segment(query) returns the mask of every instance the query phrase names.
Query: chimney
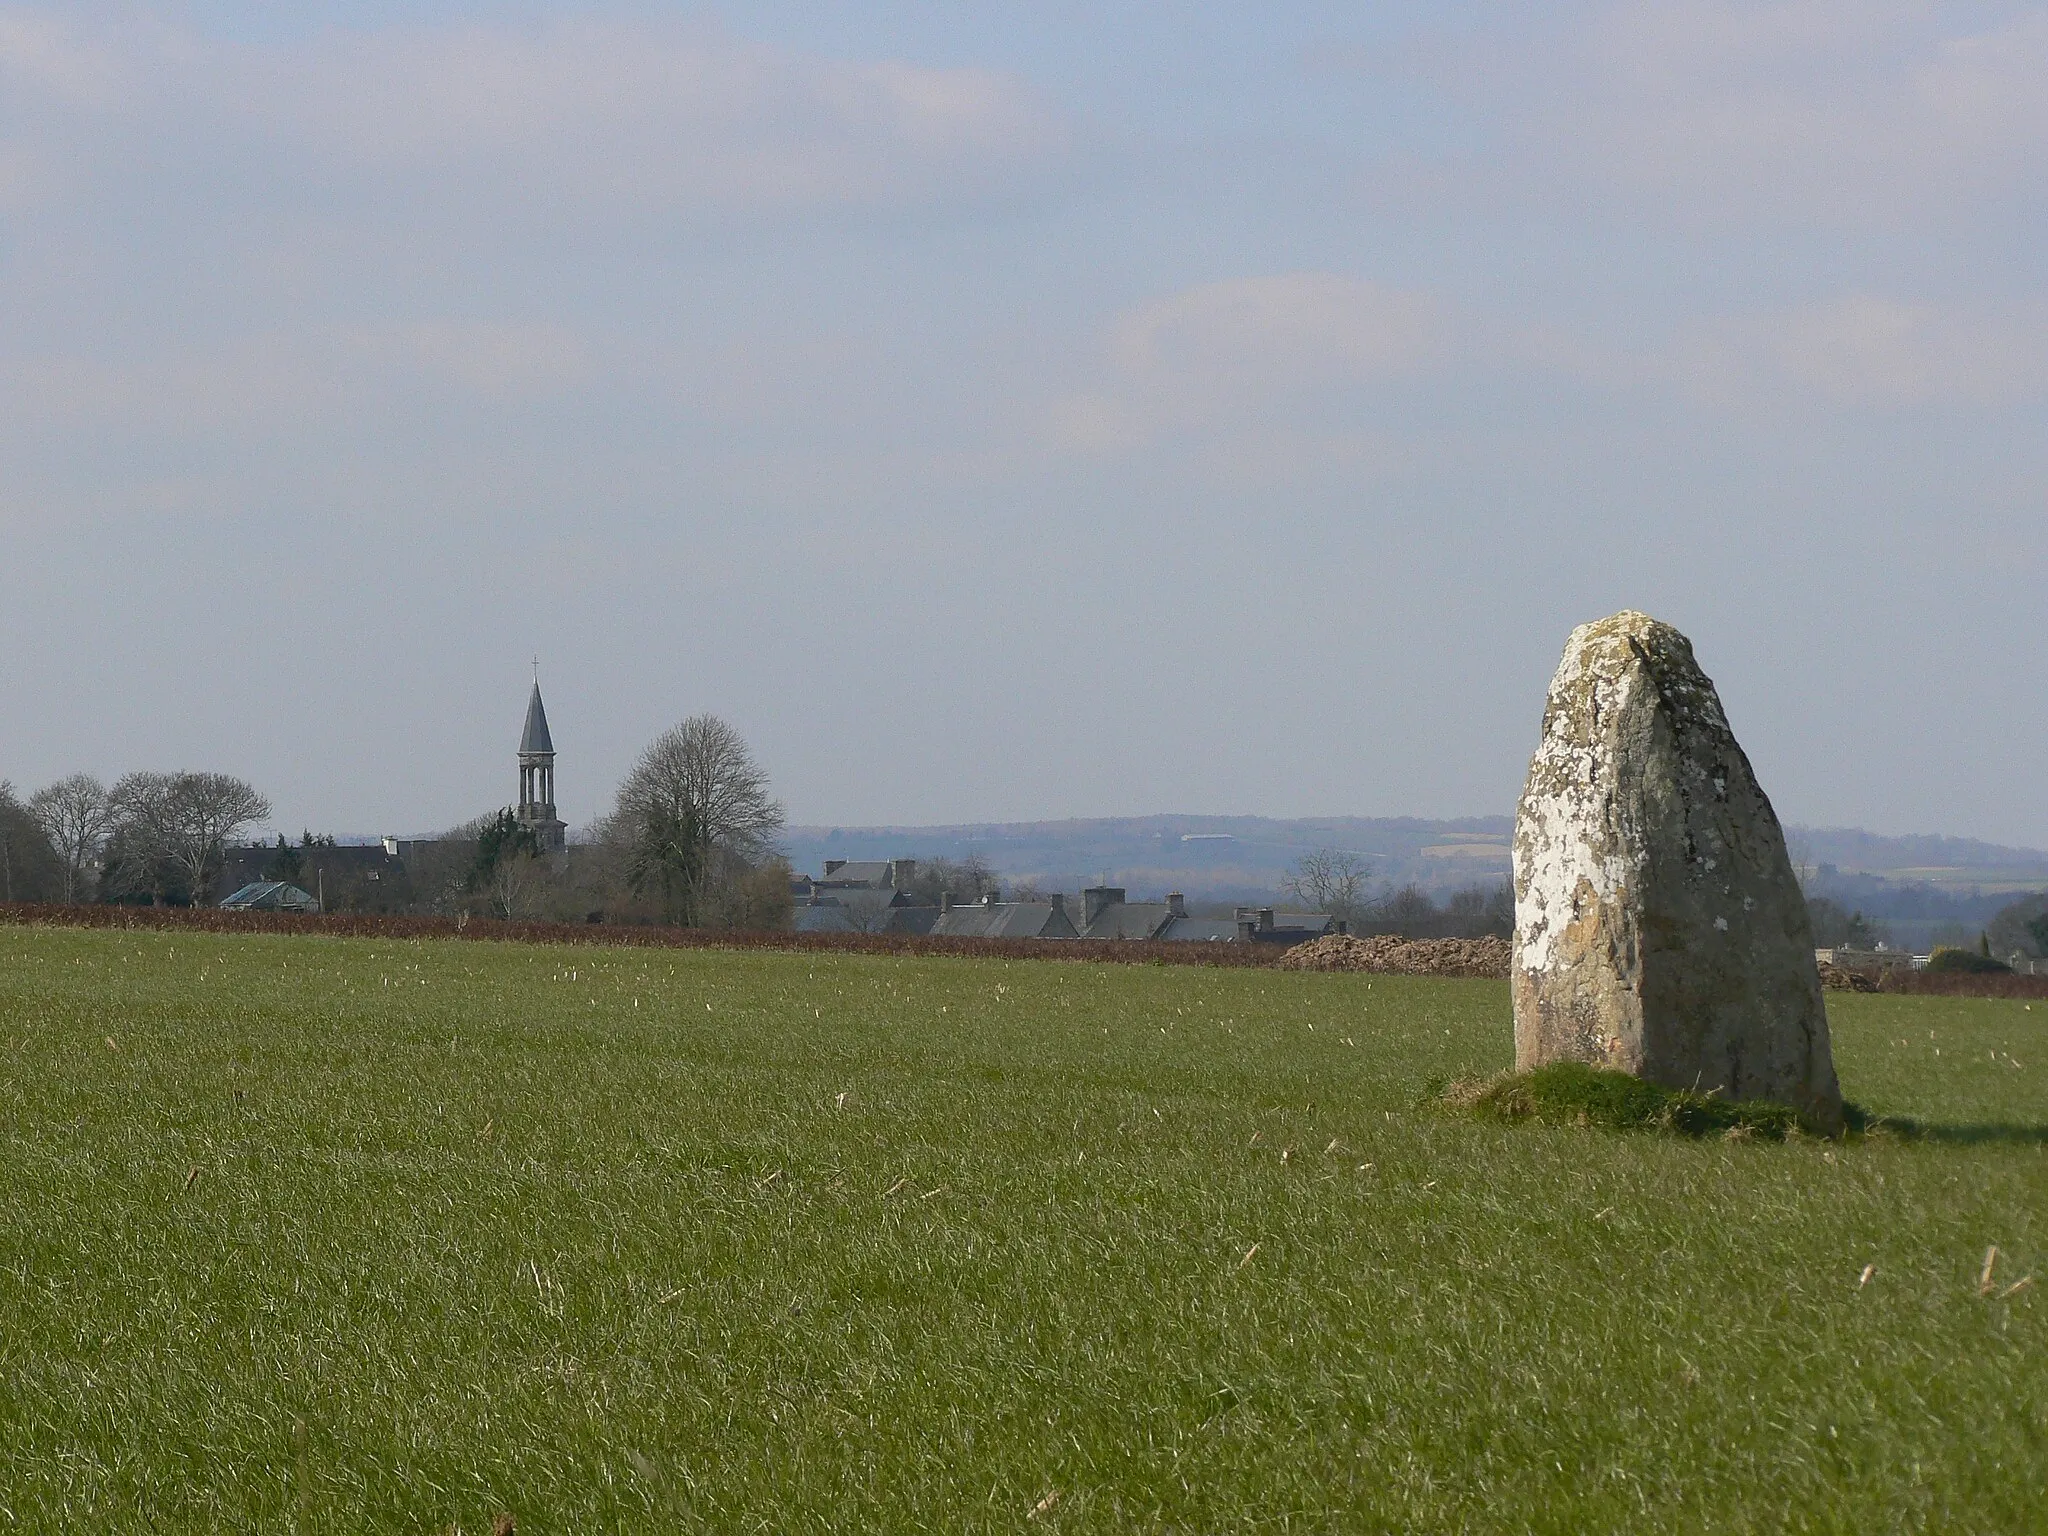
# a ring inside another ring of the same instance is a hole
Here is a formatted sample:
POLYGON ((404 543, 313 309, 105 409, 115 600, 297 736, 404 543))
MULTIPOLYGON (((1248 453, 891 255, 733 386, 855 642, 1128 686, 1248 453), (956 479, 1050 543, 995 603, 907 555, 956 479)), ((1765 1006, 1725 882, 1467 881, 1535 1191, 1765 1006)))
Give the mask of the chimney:
POLYGON ((1052 893, 1049 897, 1049 902, 1054 911, 1064 915, 1064 893, 1052 893))
POLYGON ((898 859, 890 862, 888 869, 888 883, 891 888, 899 891, 909 889, 914 884, 917 864, 916 859, 898 859))
POLYGON ((1255 942, 1256 920, 1247 914, 1248 909, 1238 908, 1236 922, 1237 937, 1240 942, 1255 942))
POLYGON ((399 848, 398 839, 387 836, 382 838, 382 846, 387 857, 395 858, 399 856, 399 848))
POLYGON ((1166 900, 1169 916, 1173 918, 1186 918, 1186 911, 1184 894, 1176 891, 1167 893, 1166 900))
POLYGON ((941 891, 939 901, 941 915, 951 911, 954 903, 953 894, 949 891, 941 891))
POLYGON ((833 860, 829 859, 823 862, 824 878, 829 878, 846 865, 846 860, 833 860))
POLYGON ((1275 927, 1275 912, 1273 908, 1263 907, 1257 910, 1257 928, 1260 933, 1272 933, 1275 927))
POLYGON ((1086 889, 1082 892, 1083 900, 1083 927, 1092 926, 1103 911, 1112 906, 1125 904, 1126 889, 1101 886, 1086 889))

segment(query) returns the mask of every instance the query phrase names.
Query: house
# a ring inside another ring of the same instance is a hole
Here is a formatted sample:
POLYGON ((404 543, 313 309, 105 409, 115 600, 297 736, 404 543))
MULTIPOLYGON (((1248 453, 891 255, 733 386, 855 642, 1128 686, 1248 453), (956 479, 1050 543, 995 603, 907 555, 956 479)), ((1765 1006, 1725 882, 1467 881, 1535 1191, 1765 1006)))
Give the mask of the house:
POLYGON ((840 888, 811 885, 807 895, 793 898, 792 926, 796 932, 929 933, 940 914, 938 906, 918 903, 908 891, 862 887, 840 888))
POLYGON ((308 914, 320 912, 320 903, 308 892, 283 881, 264 881, 244 885, 219 903, 223 910, 280 912, 308 914))
POLYGON ((908 894, 915 881, 917 862, 914 858, 882 861, 827 860, 820 876, 793 875, 791 881, 791 897, 800 905, 819 893, 841 891, 884 891, 908 894))
POLYGON ((792 878, 793 928, 799 932, 930 933, 939 916, 939 908, 917 897, 910 889, 916 874, 916 861, 910 858, 884 861, 827 860, 821 877, 797 876, 792 878))
POLYGON ((1229 919, 1189 917, 1182 913, 1171 918, 1156 936, 1168 942, 1238 942, 1290 946, 1347 930, 1347 923, 1328 914, 1280 913, 1274 909, 1239 907, 1229 919))
POLYGON ((907 891, 914 885, 917 866, 915 858, 881 861, 825 860, 823 874, 809 882, 814 886, 830 889, 883 889, 907 891))
POLYGON ((847 933, 871 931, 858 925, 855 916, 838 902, 808 899, 796 903, 792 910, 791 926, 793 931, 800 933, 842 932, 847 933))
POLYGON ((1162 902, 1128 903, 1125 888, 1098 886, 1082 891, 1083 913, 1079 936, 1090 939, 1145 940, 1155 939, 1170 920, 1185 916, 1184 901, 1180 893, 1172 893, 1162 902))
POLYGON ((975 903, 956 904, 943 900, 931 934, 944 937, 1073 939, 1079 936, 1066 910, 1064 896, 1056 895, 1039 902, 1001 902, 990 895, 975 903))
POLYGON ((415 899, 406 860, 407 847, 392 837, 366 844, 342 844, 314 841, 295 846, 278 843, 225 848, 212 889, 240 895, 243 888, 259 882, 283 882, 311 892, 321 910, 403 911, 415 899))

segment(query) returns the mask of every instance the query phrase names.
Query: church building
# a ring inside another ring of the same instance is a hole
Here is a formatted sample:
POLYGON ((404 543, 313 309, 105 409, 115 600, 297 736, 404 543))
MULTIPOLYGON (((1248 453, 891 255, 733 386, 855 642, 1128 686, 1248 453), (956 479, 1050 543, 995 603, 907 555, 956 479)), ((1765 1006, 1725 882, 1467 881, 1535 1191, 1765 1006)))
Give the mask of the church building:
POLYGON ((559 852, 566 846, 566 825, 557 817, 554 788, 554 750, 537 679, 532 691, 518 751, 520 787, 517 815, 521 824, 532 830, 543 852, 559 852))

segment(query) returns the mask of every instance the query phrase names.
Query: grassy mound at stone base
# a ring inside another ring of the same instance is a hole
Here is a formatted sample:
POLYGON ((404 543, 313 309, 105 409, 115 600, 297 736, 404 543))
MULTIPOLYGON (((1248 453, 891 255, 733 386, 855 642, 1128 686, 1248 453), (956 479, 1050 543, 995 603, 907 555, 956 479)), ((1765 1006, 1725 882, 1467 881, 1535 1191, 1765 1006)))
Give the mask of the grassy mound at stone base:
MULTIPOLYGON (((1481 1117, 1510 1123, 1531 1122, 1593 1126, 1625 1130, 1659 1130, 1692 1137, 1719 1136, 1781 1139, 1811 1130, 1792 1106, 1763 1100, 1730 1101, 1711 1094, 1669 1088, 1619 1072, 1568 1062, 1488 1079, 1456 1081, 1438 1091, 1443 1103, 1481 1117)), ((1863 1130, 1867 1118, 1852 1105, 1847 1116, 1851 1130, 1863 1130)))

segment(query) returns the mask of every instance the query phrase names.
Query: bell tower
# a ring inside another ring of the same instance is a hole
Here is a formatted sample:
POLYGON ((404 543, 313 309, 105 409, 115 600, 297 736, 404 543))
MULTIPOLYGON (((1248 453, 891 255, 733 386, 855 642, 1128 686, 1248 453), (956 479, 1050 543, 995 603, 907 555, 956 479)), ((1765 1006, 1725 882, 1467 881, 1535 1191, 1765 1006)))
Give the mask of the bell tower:
POLYGON ((520 822, 532 830, 543 852, 559 852, 566 846, 566 826, 556 815, 554 787, 554 760, 555 754, 536 675, 518 751, 520 790, 517 814, 520 822))

